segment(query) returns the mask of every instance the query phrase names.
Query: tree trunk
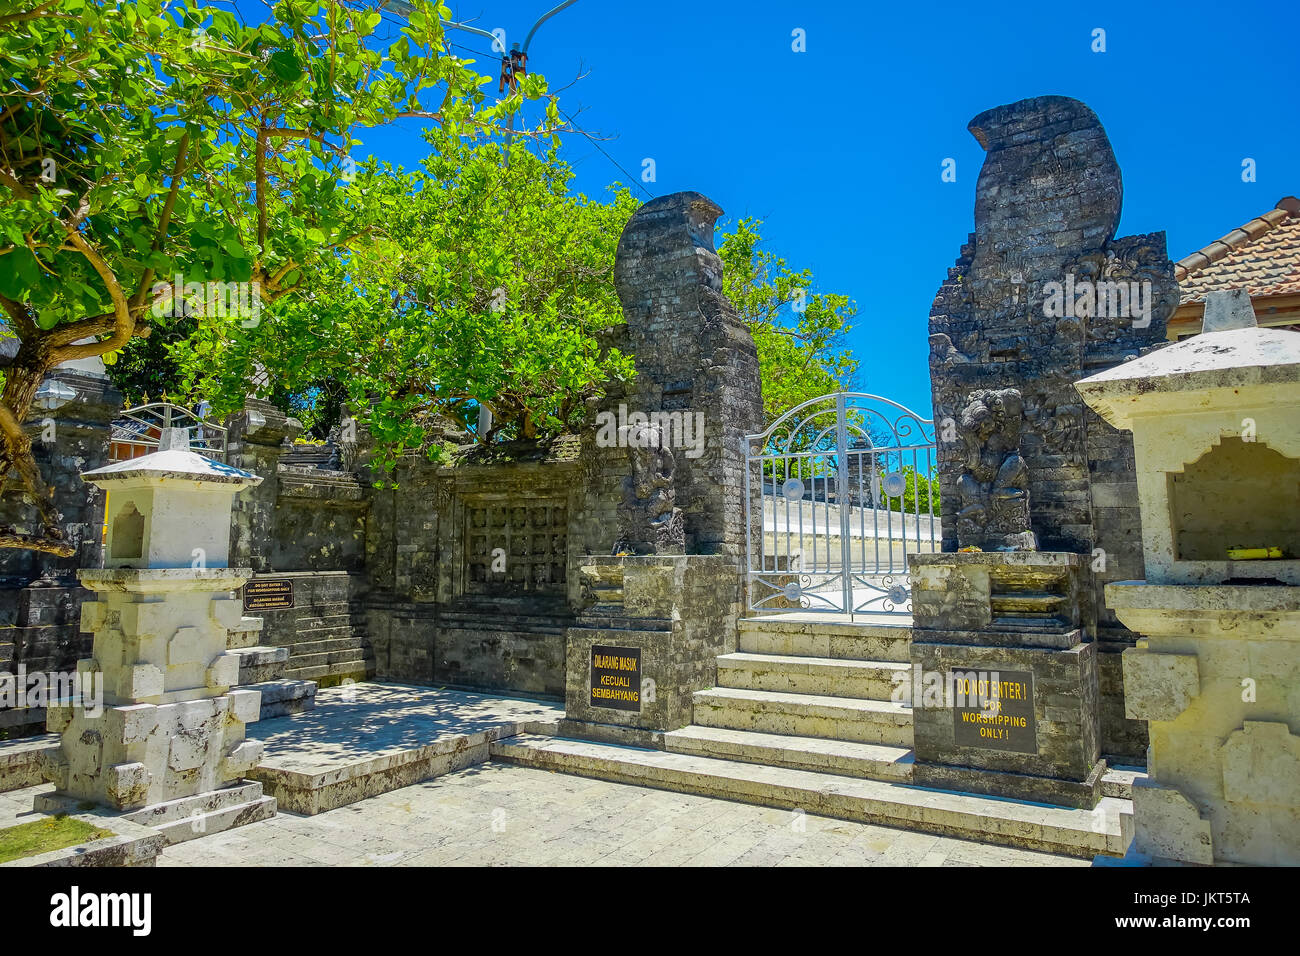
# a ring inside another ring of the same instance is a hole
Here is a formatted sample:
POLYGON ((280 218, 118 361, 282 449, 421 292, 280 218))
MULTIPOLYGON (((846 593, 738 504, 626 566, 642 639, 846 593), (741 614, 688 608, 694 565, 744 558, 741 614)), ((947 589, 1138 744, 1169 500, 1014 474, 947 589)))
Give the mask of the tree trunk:
POLYGON ((36 393, 50 368, 38 339, 36 343, 23 343, 13 364, 5 370, 5 385, 0 397, 0 466, 5 477, 13 470, 39 510, 41 526, 40 534, 24 534, 9 528, 0 528, 0 548, 22 548, 46 552, 68 558, 76 552, 74 546, 67 541, 61 525, 62 516, 55 506, 52 489, 41 474, 34 457, 31 441, 23 425, 34 401, 36 393))

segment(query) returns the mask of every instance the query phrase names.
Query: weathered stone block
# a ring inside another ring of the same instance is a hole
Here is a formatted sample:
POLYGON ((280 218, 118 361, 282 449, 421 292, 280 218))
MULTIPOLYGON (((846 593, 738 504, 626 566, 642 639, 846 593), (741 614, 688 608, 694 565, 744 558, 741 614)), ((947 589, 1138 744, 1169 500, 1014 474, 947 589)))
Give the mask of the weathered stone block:
POLYGON ((257 721, 259 717, 261 702, 261 694, 255 690, 243 690, 231 689, 226 695, 230 702, 228 716, 245 724, 257 721))
POLYGON ((203 764, 209 745, 207 740, 183 732, 169 738, 168 766, 173 770, 182 771, 194 769, 203 764))
POLYGON ((105 776, 105 793, 115 805, 125 810, 141 806, 147 803, 151 775, 143 762, 130 762, 112 766, 107 769, 105 776))
POLYGON ((199 628, 191 626, 184 626, 177 629, 167 644, 167 665, 176 666, 197 662, 203 659, 206 643, 204 634, 199 628))
POLYGON ((128 747, 132 745, 145 742, 158 724, 158 708, 151 704, 135 704, 109 708, 106 712, 106 723, 112 736, 121 741, 122 745, 128 747))
POLYGON ((1210 822, 1201 816, 1196 806, 1183 794, 1174 788, 1160 785, 1148 779, 1138 778, 1133 783, 1132 793, 1136 825, 1135 848, 1141 854, 1152 857, 1209 866, 1214 860, 1210 822))
POLYGON ((260 741, 243 741, 231 750, 222 761, 219 771, 219 776, 223 782, 240 778, 249 772, 262 758, 266 746, 260 741))
POLYGON ((1229 801, 1255 805, 1261 808, 1300 808, 1300 737, 1291 733, 1288 725, 1282 722, 1246 721, 1241 729, 1230 735, 1221 747, 1224 798, 1229 801))
POLYGON ((160 669, 150 664, 137 664, 130 668, 129 688, 128 696, 137 700, 157 697, 163 694, 165 685, 164 676, 160 669))
MULTIPOLYGON (((209 605, 211 618, 218 624, 228 629, 239 629, 244 622, 243 613, 243 605, 241 600, 221 598, 213 598, 209 605)), ((247 619, 249 624, 258 619, 247 619)), ((257 626, 260 630, 260 620, 257 626)))
POLYGON ((238 654, 224 653, 214 659, 205 672, 205 683, 208 688, 222 688, 233 687, 238 683, 239 665, 240 658, 238 654))
POLYGON ((1200 692, 1200 681, 1196 655, 1153 653, 1144 646, 1145 642, 1139 642, 1138 646, 1126 649, 1122 654, 1125 691, 1125 712, 1127 717, 1148 720, 1170 721, 1177 718, 1200 692))

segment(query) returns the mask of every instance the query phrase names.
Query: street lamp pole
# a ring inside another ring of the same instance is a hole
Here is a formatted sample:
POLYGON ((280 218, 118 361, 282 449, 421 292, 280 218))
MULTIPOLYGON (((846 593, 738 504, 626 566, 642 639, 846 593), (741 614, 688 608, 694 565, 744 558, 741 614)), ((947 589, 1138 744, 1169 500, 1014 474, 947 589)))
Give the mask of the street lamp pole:
MULTIPOLYGON (((576 2, 578 0, 565 0, 538 18, 527 34, 521 52, 526 65, 528 52, 532 40, 538 29, 544 22, 576 2)), ((507 122, 507 162, 510 147, 513 137, 513 125, 514 115, 512 111, 507 122)), ((520 49, 519 45, 515 44, 514 49, 520 49)))
MULTIPOLYGON (((528 32, 522 46, 517 43, 513 44, 513 50, 520 51, 526 65, 528 52, 531 42, 539 27, 549 19, 578 1, 576 0, 565 0, 537 19, 528 32)), ((375 9, 388 11, 407 18, 414 8, 404 0, 379 0, 375 4, 375 9)), ((447 21, 443 23, 444 28, 462 30, 485 38, 496 44, 500 39, 493 33, 465 23, 447 21)), ((514 111, 507 118, 506 142, 507 150, 506 162, 509 162, 509 150, 513 140, 514 111)), ((500 51, 505 55, 505 50, 500 51)))

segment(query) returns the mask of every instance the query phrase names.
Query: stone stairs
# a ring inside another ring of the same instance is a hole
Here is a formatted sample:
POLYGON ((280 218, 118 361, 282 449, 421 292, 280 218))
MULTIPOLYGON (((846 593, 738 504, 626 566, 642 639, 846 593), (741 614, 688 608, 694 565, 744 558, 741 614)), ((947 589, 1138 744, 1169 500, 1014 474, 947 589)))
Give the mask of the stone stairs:
POLYGON ((718 687, 694 694, 693 725, 665 734, 666 749, 708 757, 894 781, 910 779, 912 724, 910 708, 892 700, 894 687, 909 680, 909 627, 790 620, 758 616, 739 621, 737 652, 718 656, 718 687))
POLYGON ((1132 837, 1130 801, 1107 796, 1091 811, 1048 806, 961 793, 927 790, 892 782, 619 745, 526 734, 496 740, 489 746, 493 759, 564 773, 788 809, 824 816, 1087 858, 1099 855, 1122 856, 1132 837))
POLYGON ((289 648, 257 643, 262 635, 263 621, 259 618, 243 617, 239 626, 230 630, 229 650, 240 657, 239 680, 240 689, 257 690, 261 695, 259 720, 266 720, 310 710, 314 707, 317 684, 313 681, 290 676, 285 672, 289 658, 289 648))
POLYGON ((1123 854, 1131 837, 1131 806, 1125 786, 1117 781, 1095 810, 1086 811, 912 786, 912 716, 910 706, 894 701, 894 688, 910 681, 910 627, 878 623, 852 623, 774 615, 740 620, 737 651, 718 656, 717 687, 695 693, 692 725, 662 735, 663 751, 602 742, 522 735, 492 744, 493 758, 554 770, 952 836, 1086 857, 1123 854))
POLYGON ((321 687, 334 686, 347 680, 362 681, 370 679, 375 673, 375 654, 366 637, 364 614, 345 601, 321 605, 316 615, 299 618, 293 641, 280 645, 288 648, 289 656, 283 675, 287 679, 315 681, 321 687))

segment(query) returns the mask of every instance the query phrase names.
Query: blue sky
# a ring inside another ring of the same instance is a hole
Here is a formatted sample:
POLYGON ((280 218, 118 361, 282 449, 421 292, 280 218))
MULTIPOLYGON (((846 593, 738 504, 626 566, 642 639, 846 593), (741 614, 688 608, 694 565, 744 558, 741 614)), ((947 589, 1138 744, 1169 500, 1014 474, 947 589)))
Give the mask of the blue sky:
MULTIPOLYGON (((927 318, 933 295, 973 225, 974 188, 983 154, 965 124, 983 109, 1031 96, 1059 93, 1080 99, 1098 112, 1123 170, 1125 193, 1120 235, 1165 229, 1172 259, 1182 257, 1300 191, 1300 58, 1295 51, 1300 5, 1293 0, 1102 4, 1003 3, 802 3, 725 0, 650 3, 580 0, 540 28, 530 49, 530 67, 557 88, 588 74, 562 95, 561 105, 587 131, 613 138, 600 145, 639 180, 643 159, 654 158, 658 181, 643 185, 655 195, 694 188, 720 203, 727 218, 762 217, 769 246, 797 267, 812 267, 820 290, 850 294, 861 310, 850 343, 862 365, 858 385, 929 413, 927 318), (956 183, 941 182, 943 159, 956 159, 956 183), (806 31, 806 53, 792 52, 792 30, 806 31), (1244 158, 1256 160, 1257 181, 1242 182, 1244 158), (1096 28, 1105 29, 1105 53, 1090 50, 1096 28)), ((451 5, 458 17, 519 42, 536 18, 559 0, 475 0, 451 5)), ((563 154, 576 167, 578 188, 592 195, 625 176, 583 137, 568 137, 563 154)), ((410 126, 369 133, 365 150, 412 167, 423 154, 424 143, 410 126)), ((454 42, 487 53, 489 41, 462 33, 454 42)))

